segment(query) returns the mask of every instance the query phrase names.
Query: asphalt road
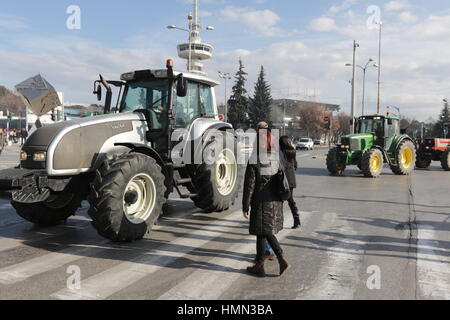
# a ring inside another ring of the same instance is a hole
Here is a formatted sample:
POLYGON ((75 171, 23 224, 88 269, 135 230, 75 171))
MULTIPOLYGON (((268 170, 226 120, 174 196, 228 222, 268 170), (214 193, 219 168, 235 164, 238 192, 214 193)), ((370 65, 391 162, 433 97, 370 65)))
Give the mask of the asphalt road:
MULTIPOLYGON (((6 201, 0 201, 0 299, 271 299, 450 299, 450 202, 449 197, 450 173, 441 171, 437 164, 429 170, 417 171, 410 177, 394 176, 387 167, 379 179, 364 179, 355 168, 349 168, 344 176, 334 177, 329 175, 325 167, 326 149, 299 153, 298 188, 294 193, 301 208, 303 227, 299 230, 291 230, 292 218, 287 205, 285 211, 286 229, 278 235, 292 268, 283 278, 278 277, 278 264, 270 261, 266 266, 267 278, 261 279, 247 275, 243 270, 253 262, 256 240, 248 234, 248 224, 242 217, 239 205, 227 212, 219 214, 206 214, 195 208, 191 202, 174 198, 168 202, 164 214, 155 230, 144 240, 128 244, 114 244, 98 236, 87 218, 87 204, 80 210, 79 215, 70 219, 66 224, 50 228, 38 228, 20 219, 6 201), (81 281, 79 289, 73 280, 79 272, 81 281)), ((0 168, 10 166, 19 153, 16 147, 0 157, 0 168)))

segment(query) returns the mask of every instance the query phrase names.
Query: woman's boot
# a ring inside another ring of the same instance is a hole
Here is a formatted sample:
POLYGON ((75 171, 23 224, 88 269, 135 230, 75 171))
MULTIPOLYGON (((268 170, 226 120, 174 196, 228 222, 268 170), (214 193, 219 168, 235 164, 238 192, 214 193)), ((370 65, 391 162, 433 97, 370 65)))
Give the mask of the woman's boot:
POLYGON ((264 261, 262 262, 256 262, 256 264, 252 267, 248 267, 247 270, 248 273, 261 277, 265 277, 266 276, 264 266, 264 261))
POLYGON ((284 254, 281 254, 277 256, 278 261, 280 266, 280 276, 284 275, 285 273, 290 267, 289 263, 287 261, 283 255, 284 254))
POLYGON ((301 223, 299 214, 297 213, 298 214, 294 214, 294 224, 293 229, 297 229, 301 227, 301 223))

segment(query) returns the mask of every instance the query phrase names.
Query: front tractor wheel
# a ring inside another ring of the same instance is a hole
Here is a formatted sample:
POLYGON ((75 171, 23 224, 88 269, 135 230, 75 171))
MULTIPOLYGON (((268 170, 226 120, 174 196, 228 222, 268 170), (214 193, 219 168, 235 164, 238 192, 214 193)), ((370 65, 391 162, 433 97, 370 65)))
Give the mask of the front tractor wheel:
POLYGON ((441 162, 442 168, 446 171, 450 171, 450 150, 448 150, 442 154, 441 157, 441 162))
POLYGON ((329 151, 329 152, 327 156, 327 167, 330 173, 334 175, 342 174, 344 172, 346 168, 346 164, 344 163, 340 163, 338 159, 338 148, 334 148, 329 151))
POLYGON ((430 167, 432 160, 429 158, 422 157, 420 154, 417 154, 416 164, 415 162, 415 164, 417 168, 422 169, 426 169, 430 167))
POLYGON ((396 156, 397 164, 391 166, 392 171, 397 175, 408 175, 412 173, 414 169, 416 160, 416 150, 415 146, 413 142, 409 140, 404 140, 400 145, 397 150, 396 156))
POLYGON ((384 158, 382 152, 378 149, 370 149, 364 153, 361 163, 361 170, 365 177, 376 178, 380 176, 383 170, 384 158))
POLYGON ((97 176, 91 186, 91 192, 89 197, 90 207, 89 214, 93 221, 93 225, 100 235, 114 241, 123 242, 128 242, 142 239, 153 226, 162 213, 162 209, 165 202, 165 178, 160 167, 155 160, 145 155, 132 153, 120 157, 104 164, 97 172, 97 176))
POLYGON ((11 204, 19 216, 28 221, 42 227, 46 227, 56 225, 61 222, 66 220, 70 217, 75 215, 77 210, 81 207, 82 200, 77 194, 67 193, 56 195, 50 199, 44 202, 27 204, 12 201, 11 204))
POLYGON ((191 190, 197 194, 192 199, 197 207, 209 213, 227 211, 235 202, 241 185, 242 165, 238 164, 237 141, 233 135, 226 133, 218 133, 205 147, 203 151, 205 160, 208 159, 205 163, 197 167, 192 175, 192 180, 196 190, 191 190))

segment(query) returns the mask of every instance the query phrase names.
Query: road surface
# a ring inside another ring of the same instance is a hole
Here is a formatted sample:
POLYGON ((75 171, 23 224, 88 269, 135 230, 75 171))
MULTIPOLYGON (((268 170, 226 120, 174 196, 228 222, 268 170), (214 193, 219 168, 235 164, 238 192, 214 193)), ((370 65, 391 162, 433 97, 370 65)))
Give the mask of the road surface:
MULTIPOLYGON (((245 268, 252 264, 255 251, 255 239, 248 235, 248 223, 242 217, 239 203, 227 212, 219 214, 205 214, 189 201, 173 198, 169 200, 164 214, 155 230, 142 241, 124 244, 112 243, 98 236, 90 224, 85 203, 77 216, 68 220, 66 224, 49 228, 39 228, 18 218, 8 202, 0 200, 0 299, 221 299, 241 300, 350 299, 450 299, 450 201, 448 195, 450 184, 450 173, 441 171, 437 163, 429 170, 417 171, 410 177, 394 176, 387 167, 379 179, 364 179, 355 168, 351 168, 342 176, 330 176, 325 167, 326 149, 298 153, 300 167, 297 174, 299 188, 294 192, 301 209, 303 227, 299 230, 291 230, 292 218, 287 205, 285 212, 285 230, 278 235, 292 268, 284 277, 279 278, 276 260, 266 265, 267 278, 261 279, 245 274, 245 268)), ((0 158, 0 168, 14 165, 18 156, 18 148, 10 148, 0 158)))

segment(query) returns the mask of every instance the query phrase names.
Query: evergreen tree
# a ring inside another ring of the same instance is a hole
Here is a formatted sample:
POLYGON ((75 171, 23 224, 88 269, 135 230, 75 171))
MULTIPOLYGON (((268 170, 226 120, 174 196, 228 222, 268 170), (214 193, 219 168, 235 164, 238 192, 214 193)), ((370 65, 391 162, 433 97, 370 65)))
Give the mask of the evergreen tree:
POLYGON ((270 86, 265 79, 266 75, 263 66, 261 66, 261 70, 257 81, 255 87, 254 97, 251 99, 250 110, 249 114, 254 123, 258 123, 264 121, 269 123, 271 118, 271 106, 273 99, 272 99, 270 86))
POLYGON ((444 128, 444 124, 449 123, 450 123, 450 110, 449 106, 448 101, 445 101, 445 105, 440 115, 438 122, 435 124, 433 132, 434 137, 442 137, 444 128))
POLYGON ((246 76, 248 75, 244 70, 244 66, 241 59, 239 61, 239 69, 235 76, 235 84, 232 89, 232 93, 231 100, 234 102, 230 104, 228 112, 228 121, 232 124, 235 129, 248 129, 248 107, 249 103, 247 95, 247 91, 245 88, 245 84, 247 80, 246 76))

